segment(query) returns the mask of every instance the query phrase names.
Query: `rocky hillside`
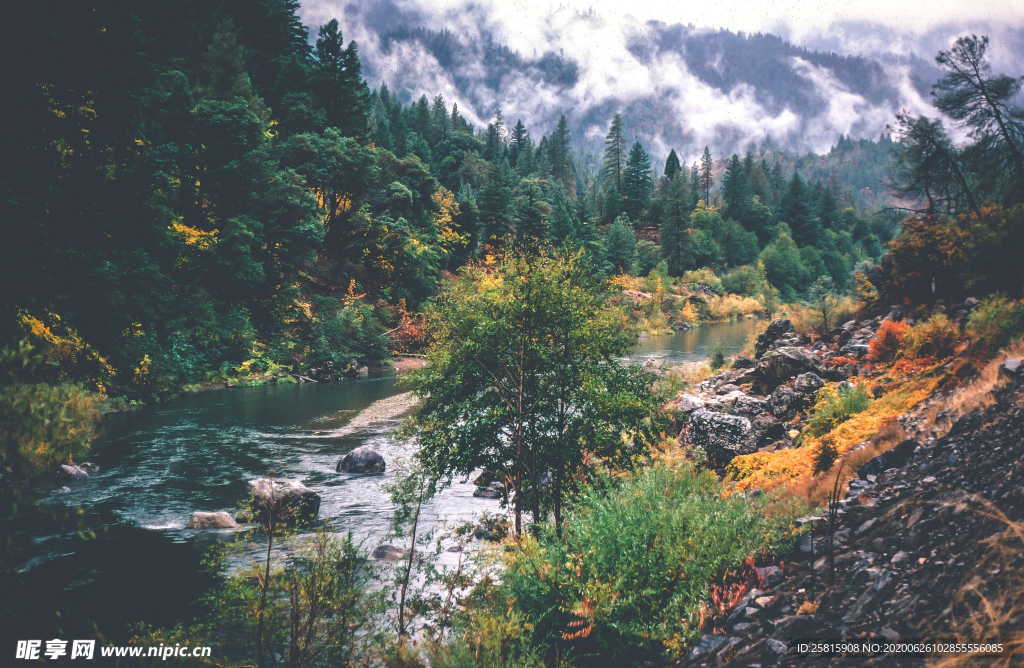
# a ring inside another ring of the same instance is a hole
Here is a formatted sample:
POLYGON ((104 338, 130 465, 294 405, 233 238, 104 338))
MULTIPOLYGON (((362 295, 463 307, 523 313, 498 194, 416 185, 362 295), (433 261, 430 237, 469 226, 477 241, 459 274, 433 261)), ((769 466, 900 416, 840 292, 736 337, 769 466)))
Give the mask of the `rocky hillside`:
MULTIPOLYGON (((813 344, 793 331, 786 321, 775 321, 758 340, 756 360, 739 359, 730 370, 701 383, 694 392, 679 396, 676 408, 684 414, 683 440, 702 448, 710 464, 742 482, 744 459, 787 457, 835 434, 815 440, 809 427, 821 412, 821 392, 845 384, 866 389, 871 397, 865 416, 885 405, 906 407, 869 439, 850 445, 832 439, 833 459, 822 464, 819 449, 815 469, 833 491, 817 511, 799 520, 802 532, 794 549, 724 578, 713 590, 704 635, 681 665, 920 665, 938 661, 954 665, 976 662, 967 643, 1002 643, 1002 653, 985 660, 1008 666, 1019 659, 1024 636, 1024 498, 1024 365, 1018 357, 1002 355, 980 371, 960 357, 931 366, 905 364, 886 371, 864 359, 883 318, 847 323, 813 344), (866 652, 800 651, 801 643, 879 642, 866 652), (910 381, 928 391, 907 393, 914 401, 886 404, 885 394, 902 394, 910 381), (939 642, 960 643, 940 649, 939 642)), ((961 320, 974 304, 968 303, 950 315, 961 320)))

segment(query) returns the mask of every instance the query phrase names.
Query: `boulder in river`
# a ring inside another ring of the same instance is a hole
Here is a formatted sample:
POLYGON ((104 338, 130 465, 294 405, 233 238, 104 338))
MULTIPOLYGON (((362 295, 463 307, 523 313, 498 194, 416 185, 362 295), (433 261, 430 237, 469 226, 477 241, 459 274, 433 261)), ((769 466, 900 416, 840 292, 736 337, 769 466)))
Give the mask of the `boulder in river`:
POLYGON ((362 473, 384 473, 386 465, 384 458, 374 450, 367 446, 361 446, 346 454, 338 463, 336 468, 337 472, 362 473))
POLYGON ((240 527, 228 512, 220 511, 214 512, 194 511, 188 525, 189 529, 231 529, 240 527))
POLYGON ((89 472, 82 466, 74 464, 61 464, 57 471, 57 478, 58 482, 76 481, 87 480, 89 477, 89 472))
POLYGON ((505 485, 497 480, 484 487, 479 487, 474 491, 473 496, 478 498, 499 499, 503 497, 505 493, 505 485))
POLYGON ((284 522, 305 521, 315 519, 318 514, 321 500, 318 494, 298 481, 260 478, 249 481, 252 507, 256 515, 261 517, 270 512, 276 522, 284 522))
POLYGON ((737 455, 750 453, 756 449, 751 421, 746 417, 713 412, 702 408, 692 413, 687 427, 689 439, 693 444, 700 446, 715 465, 723 466, 737 455))
POLYGON ((387 561, 398 561, 408 557, 408 551, 389 544, 383 544, 374 549, 371 556, 375 559, 387 561))

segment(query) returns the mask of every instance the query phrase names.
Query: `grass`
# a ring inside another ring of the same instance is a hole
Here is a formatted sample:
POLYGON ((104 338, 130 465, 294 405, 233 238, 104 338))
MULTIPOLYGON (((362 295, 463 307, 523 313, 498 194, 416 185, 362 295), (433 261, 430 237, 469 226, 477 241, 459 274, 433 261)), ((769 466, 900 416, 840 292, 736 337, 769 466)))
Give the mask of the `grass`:
POLYGON ((822 436, 830 431, 839 424, 847 420, 854 415, 867 409, 872 401, 863 386, 857 385, 831 386, 822 389, 819 393, 817 402, 814 407, 814 411, 805 428, 805 433, 814 436, 822 436))
POLYGON ((678 658, 698 633, 711 582, 729 570, 740 567, 749 556, 777 549, 791 537, 791 521, 803 508, 782 505, 767 495, 757 499, 725 495, 723 485, 711 472, 697 472, 691 465, 658 463, 619 478, 609 478, 583 492, 568 517, 562 542, 550 534, 525 539, 507 557, 500 600, 511 604, 533 630, 535 642, 583 664, 598 657, 612 664, 678 658))

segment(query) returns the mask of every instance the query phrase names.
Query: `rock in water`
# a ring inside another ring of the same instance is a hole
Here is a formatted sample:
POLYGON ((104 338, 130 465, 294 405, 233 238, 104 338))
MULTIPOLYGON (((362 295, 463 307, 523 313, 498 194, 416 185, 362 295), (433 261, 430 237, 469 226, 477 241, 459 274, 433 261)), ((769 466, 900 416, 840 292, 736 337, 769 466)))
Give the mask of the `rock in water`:
POLYGON ((505 490, 504 484, 498 481, 494 481, 485 487, 479 487, 474 491, 473 496, 478 498, 499 499, 503 497, 505 490))
POLYGON ((337 465, 336 472, 362 473, 381 473, 385 471, 385 460, 381 455, 367 446, 362 446, 351 451, 342 458, 337 465))
POLYGON ((235 520, 227 512, 221 511, 214 512, 194 511, 187 528, 194 529, 230 529, 239 527, 235 520))
POLYGON ((319 495, 298 481, 260 478, 249 481, 252 507, 258 517, 265 517, 266 512, 272 513, 275 522, 307 521, 317 518, 321 500, 319 495))
POLYGON ((75 481, 87 480, 90 477, 88 471, 84 468, 74 464, 61 464, 58 469, 57 476, 58 482, 75 481))
POLYGON ((371 556, 375 559, 389 561, 397 561, 405 558, 409 555, 407 551, 392 545, 384 544, 374 549, 371 556))
POLYGON ((752 452, 757 448, 752 436, 753 430, 750 420, 746 417, 713 412, 702 408, 691 414, 687 429, 691 442, 703 448, 709 459, 717 465, 724 466, 736 456, 752 452))

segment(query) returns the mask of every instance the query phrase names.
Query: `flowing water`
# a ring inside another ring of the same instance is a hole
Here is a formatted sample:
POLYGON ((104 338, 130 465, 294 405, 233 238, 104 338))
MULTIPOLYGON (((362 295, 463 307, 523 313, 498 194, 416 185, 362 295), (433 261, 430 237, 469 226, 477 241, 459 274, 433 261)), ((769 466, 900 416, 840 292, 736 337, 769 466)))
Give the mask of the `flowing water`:
MULTIPOLYGON (((87 481, 69 484, 70 491, 46 490, 52 516, 15 529, 29 546, 19 567, 23 575, 14 591, 0 591, 9 622, 5 631, 15 638, 36 638, 45 629, 59 630, 64 638, 94 638, 93 624, 116 636, 126 634, 125 622, 137 620, 166 625, 186 618, 210 580, 200 567, 203 554, 212 543, 233 537, 231 531, 198 531, 185 528, 193 510, 237 510, 247 497, 246 480, 267 475, 300 480, 321 495, 320 522, 336 532, 351 532, 369 550, 386 541, 393 509, 384 487, 413 455, 412 446, 395 432, 413 404, 393 376, 332 384, 304 384, 232 389, 191 395, 158 408, 115 418, 95 447, 91 458, 101 469, 87 481), (365 476, 334 472, 337 462, 348 451, 366 444, 385 456, 388 471, 383 475, 365 476)), ((756 323, 746 322, 707 325, 689 332, 641 339, 629 359, 635 363, 672 364, 706 358, 718 349, 729 355, 740 350, 756 323)), ((421 516, 425 527, 451 526, 499 510, 498 501, 474 498, 472 483, 457 481, 425 505, 421 516)))

